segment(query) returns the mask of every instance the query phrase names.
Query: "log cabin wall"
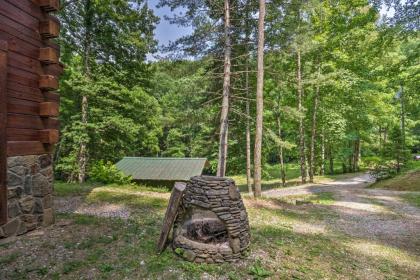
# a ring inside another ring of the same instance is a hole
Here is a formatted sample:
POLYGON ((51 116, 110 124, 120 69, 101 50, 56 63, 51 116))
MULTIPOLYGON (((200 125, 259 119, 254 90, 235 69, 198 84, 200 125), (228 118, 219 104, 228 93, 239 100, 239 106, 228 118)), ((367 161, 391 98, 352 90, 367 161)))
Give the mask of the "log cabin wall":
POLYGON ((40 226, 52 224, 54 220, 52 204, 53 172, 51 155, 54 145, 58 140, 59 120, 58 122, 59 95, 54 91, 58 89, 58 77, 62 72, 62 66, 59 62, 59 46, 52 41, 59 35, 59 22, 52 14, 59 9, 59 0, 0 0, 0 238, 22 234, 40 226))

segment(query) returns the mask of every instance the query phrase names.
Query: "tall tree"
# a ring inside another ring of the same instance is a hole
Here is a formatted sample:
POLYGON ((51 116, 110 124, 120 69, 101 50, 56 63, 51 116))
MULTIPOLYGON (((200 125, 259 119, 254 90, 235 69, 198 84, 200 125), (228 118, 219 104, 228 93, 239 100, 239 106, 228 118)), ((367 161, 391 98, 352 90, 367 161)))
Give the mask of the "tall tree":
POLYGON ((231 36, 230 13, 230 5, 229 0, 224 0, 224 35, 225 39, 224 54, 224 67, 223 90, 222 105, 220 121, 220 128, 219 151, 218 159, 217 176, 224 177, 226 172, 226 166, 228 146, 228 131, 229 121, 228 117, 229 109, 230 90, 231 68, 231 36))
MULTIPOLYGON (((132 1, 126 0, 116 1, 106 0, 101 2, 90 0, 80 0, 76 1, 65 1, 60 16, 63 27, 62 32, 63 58, 66 63, 66 58, 75 55, 82 57, 82 71, 87 83, 93 83, 93 76, 99 73, 104 73, 118 80, 124 81, 126 85, 137 86, 144 83, 144 78, 140 75, 145 72, 144 60, 147 53, 153 50, 156 43, 153 38, 153 30, 157 19, 143 1, 132 1)), ((89 155, 88 147, 90 138, 87 132, 89 125, 89 97, 86 90, 77 103, 80 104, 80 119, 83 132, 78 139, 77 166, 78 164, 77 178, 80 183, 84 182, 86 177, 86 171, 89 155)))
POLYGON ((264 102, 263 98, 264 80, 264 35, 265 23, 266 5, 265 0, 259 0, 259 9, 258 32, 258 38, 257 61, 257 81, 256 104, 256 126, 255 137, 254 160, 254 197, 261 197, 261 160, 262 148, 263 126, 263 108, 264 102))

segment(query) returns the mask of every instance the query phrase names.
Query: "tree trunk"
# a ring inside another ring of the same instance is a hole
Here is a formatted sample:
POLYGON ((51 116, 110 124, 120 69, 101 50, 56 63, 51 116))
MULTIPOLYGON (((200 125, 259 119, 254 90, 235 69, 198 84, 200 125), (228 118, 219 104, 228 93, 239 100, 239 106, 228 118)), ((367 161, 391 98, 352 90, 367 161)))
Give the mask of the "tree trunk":
MULTIPOLYGON (((245 27, 246 36, 245 34, 246 39, 245 50, 246 54, 245 67, 245 80, 246 102, 246 159, 246 168, 247 184, 249 196, 253 194, 252 184, 251 163, 251 143, 250 120, 250 104, 249 100, 250 96, 249 81, 249 57, 250 53, 249 49, 250 37, 250 28, 248 20, 245 27)), ((247 11, 246 13, 247 19, 250 15, 249 10, 248 11, 249 4, 248 0, 246 4, 247 6, 247 11)))
POLYGON ((333 175, 334 173, 334 160, 332 146, 333 145, 329 144, 329 150, 328 154, 329 158, 329 171, 330 175, 333 175))
POLYGON ((224 27, 225 43, 224 66, 223 95, 220 122, 219 154, 218 159, 217 176, 224 177, 226 173, 226 167, 228 144, 228 117, 229 107, 230 89, 231 67, 231 39, 230 10, 230 5, 229 0, 224 0, 224 27))
MULTIPOLYGON (((313 109, 312 123, 311 136, 310 150, 309 171, 309 182, 313 183, 314 179, 315 157, 315 146, 316 136, 317 118, 317 114, 319 99, 319 92, 320 88, 319 85, 319 81, 317 83, 314 100, 313 109)), ((318 80, 319 80, 320 74, 320 66, 318 66, 318 80)))
POLYGON ((245 72, 246 70, 245 76, 246 74, 245 80, 246 86, 245 84, 246 92, 246 118, 247 116, 246 123, 246 169, 247 181, 248 191, 251 196, 253 192, 252 187, 251 162, 251 145, 250 124, 250 119, 249 90, 249 68, 248 51, 248 47, 247 49, 246 68, 245 72))
MULTIPOLYGON (((280 144, 279 150, 280 166, 280 171, 282 182, 282 186, 285 187, 286 185, 286 176, 284 163, 283 152, 283 148, 280 144)), ((281 129, 281 125, 280 106, 280 101, 278 109, 279 109, 277 116, 278 135, 279 139, 282 140, 281 129)))
POLYGON ((307 173, 306 164, 305 147, 304 124, 304 120, 302 116, 303 112, 302 108, 303 94, 302 89, 301 66, 301 55, 299 47, 297 50, 297 71, 296 71, 298 102, 298 111, 300 115, 299 118, 299 140, 300 158, 301 183, 306 183, 307 173))
POLYGON ((257 197, 261 197, 261 159, 262 147, 263 125, 263 100, 264 66, 264 31, 265 9, 265 0, 259 0, 259 13, 258 30, 257 71, 257 81, 256 104, 256 133, 255 138, 254 161, 254 189, 255 187, 254 196, 257 197))
MULTIPOLYGON (((84 20, 85 29, 84 48, 83 58, 84 62, 84 72, 85 76, 89 79, 91 75, 90 69, 90 65, 91 39, 93 11, 91 0, 86 0, 85 5, 85 12, 86 12, 84 20)), ((78 167, 79 171, 78 174, 78 179, 79 183, 84 183, 86 178, 87 152, 87 145, 88 139, 85 139, 85 137, 82 137, 80 142, 78 158, 78 167)), ((81 119, 83 127, 87 128, 88 120, 88 100, 87 96, 83 95, 81 103, 81 119)))
POLYGON ((406 145, 405 141, 406 143, 405 120, 405 102, 404 89, 402 83, 401 86, 401 93, 400 97, 401 107, 401 122, 402 144, 401 142, 402 150, 402 162, 404 163, 406 160, 405 153, 406 145))
POLYGON ((325 175, 325 141, 324 130, 322 127, 321 142, 321 162, 320 171, 320 175, 325 175))

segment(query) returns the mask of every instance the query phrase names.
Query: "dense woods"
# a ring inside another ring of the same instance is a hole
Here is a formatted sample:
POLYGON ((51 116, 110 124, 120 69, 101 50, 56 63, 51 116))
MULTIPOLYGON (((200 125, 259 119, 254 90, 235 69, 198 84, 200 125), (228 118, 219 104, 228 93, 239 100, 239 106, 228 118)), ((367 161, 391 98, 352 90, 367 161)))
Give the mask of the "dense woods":
POLYGON ((58 177, 65 180, 83 182, 97 166, 109 162, 114 163, 125 156, 206 157, 211 161, 210 173, 221 175, 247 174, 249 191, 255 174, 257 195, 261 177, 269 176, 265 169, 267 165, 278 164, 284 185, 288 163, 299 163, 302 182, 312 181, 317 174, 358 171, 363 166, 392 165, 399 169, 412 154, 420 151, 419 32, 419 9, 417 1, 368 1, 362 0, 340 1, 255 1, 245 0, 203 1, 161 0, 158 5, 184 11, 167 17, 173 25, 193 26, 193 33, 159 49, 153 34, 158 19, 145 1, 105 1, 82 0, 64 2, 60 15, 62 26, 60 43, 65 72, 61 79, 61 138, 54 155, 58 177), (147 55, 159 51, 170 55, 164 59, 147 61, 147 55))

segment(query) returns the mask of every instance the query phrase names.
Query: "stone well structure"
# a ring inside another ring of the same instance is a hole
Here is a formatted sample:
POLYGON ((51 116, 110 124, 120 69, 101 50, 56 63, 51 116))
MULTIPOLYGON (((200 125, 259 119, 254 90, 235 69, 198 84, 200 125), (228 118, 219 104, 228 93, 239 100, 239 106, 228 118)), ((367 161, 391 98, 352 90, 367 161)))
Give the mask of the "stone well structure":
POLYGON ((187 260, 199 263, 212 263, 231 262, 247 255, 250 239, 250 232, 247 213, 242 200, 238 189, 232 179, 221 177, 197 176, 191 178, 187 185, 185 194, 182 200, 182 205, 174 225, 173 235, 173 247, 176 253, 180 255, 187 260))

